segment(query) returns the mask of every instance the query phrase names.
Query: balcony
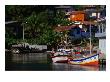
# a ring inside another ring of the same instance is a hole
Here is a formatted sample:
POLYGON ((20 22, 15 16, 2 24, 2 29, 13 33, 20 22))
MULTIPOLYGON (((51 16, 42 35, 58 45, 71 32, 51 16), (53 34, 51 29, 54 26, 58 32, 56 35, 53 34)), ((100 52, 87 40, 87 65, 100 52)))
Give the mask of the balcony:
POLYGON ((95 33, 95 37, 97 37, 101 38, 106 37, 106 26, 105 22, 102 21, 98 26, 98 31, 99 32, 95 33))
POLYGON ((98 38, 105 37, 106 37, 106 32, 101 32, 103 33, 95 33, 95 37, 100 37, 98 38))

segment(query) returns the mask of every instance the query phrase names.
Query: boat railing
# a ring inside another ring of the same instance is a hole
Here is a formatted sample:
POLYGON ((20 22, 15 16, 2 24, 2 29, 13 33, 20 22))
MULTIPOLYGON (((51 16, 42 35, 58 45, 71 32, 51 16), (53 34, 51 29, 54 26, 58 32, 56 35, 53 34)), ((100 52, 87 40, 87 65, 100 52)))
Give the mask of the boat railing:
POLYGON ((84 61, 85 60, 95 58, 93 59, 98 59, 97 56, 98 58, 99 54, 95 54, 95 55, 89 57, 85 57, 84 59, 84 57, 80 59, 75 59, 72 61, 84 61))

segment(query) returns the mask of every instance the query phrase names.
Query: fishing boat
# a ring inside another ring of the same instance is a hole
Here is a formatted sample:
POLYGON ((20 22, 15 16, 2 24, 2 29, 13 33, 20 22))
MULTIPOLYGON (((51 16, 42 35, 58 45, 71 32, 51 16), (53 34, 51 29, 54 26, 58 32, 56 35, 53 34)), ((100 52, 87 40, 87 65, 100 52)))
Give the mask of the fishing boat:
MULTIPOLYGON (((85 56, 83 54, 80 54, 80 55, 82 55, 82 56, 79 57, 79 58, 74 58, 74 57, 70 59, 68 59, 68 63, 70 63, 70 64, 78 64, 78 65, 94 65, 94 66, 98 66, 99 65, 99 57, 98 56, 100 55, 98 53, 92 53, 92 45, 91 45, 92 43, 91 43, 91 22, 90 23, 89 31, 90 31, 90 38, 89 38, 89 41, 90 43, 89 43, 89 53, 85 56)), ((79 54, 78 55, 79 55, 79 54)))
POLYGON ((62 52, 56 52, 50 57, 52 58, 52 62, 55 63, 67 63, 68 61, 68 55, 67 55, 62 52))
MULTIPOLYGON (((56 52, 54 50, 51 57, 53 62, 56 63, 68 63, 68 59, 69 55, 72 51, 72 49, 62 48, 61 47, 60 45, 56 52)), ((66 47, 64 46, 66 45, 62 46, 62 47, 66 47)))
POLYGON ((92 65, 97 66, 99 64, 98 59, 98 55, 100 54, 97 54, 87 57, 76 59, 69 59, 68 63, 72 64, 83 65, 92 65))
MULTIPOLYGON (((99 63, 98 64, 99 59, 98 55, 100 54, 97 53, 92 53, 92 49, 91 36, 92 35, 91 32, 91 21, 90 24, 88 25, 90 25, 89 29, 90 35, 89 39, 90 41, 89 46, 89 50, 88 51, 90 52, 86 54, 88 55, 84 55, 85 53, 85 51, 83 55, 80 51, 77 51, 77 54, 76 51, 74 55, 73 52, 74 54, 74 50, 70 50, 74 48, 73 47, 70 49, 64 48, 62 49, 63 48, 57 49, 62 53, 63 50, 63 55, 60 54, 56 56, 54 55, 52 58, 53 62, 60 62, 65 61, 71 64, 85 65, 97 65, 98 67, 99 63), (69 52, 65 55, 65 53, 64 52, 69 52), (69 56, 70 53, 72 56, 69 56), (79 57, 74 57, 77 56, 79 57), (65 56, 63 56, 64 54, 65 56)), ((68 45, 67 38, 67 33, 66 36, 65 47, 68 45)))

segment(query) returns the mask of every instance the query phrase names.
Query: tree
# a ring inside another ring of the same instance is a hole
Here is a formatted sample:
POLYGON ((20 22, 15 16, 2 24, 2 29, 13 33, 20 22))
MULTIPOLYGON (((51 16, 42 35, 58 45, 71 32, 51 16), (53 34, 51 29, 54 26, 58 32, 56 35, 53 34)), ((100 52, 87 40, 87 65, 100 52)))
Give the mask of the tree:
POLYGON ((66 26, 70 24, 72 22, 68 20, 65 16, 65 12, 61 11, 60 11, 56 13, 56 15, 53 20, 54 20, 54 24, 57 26, 59 24, 63 26, 66 26))
MULTIPOLYGON (((21 27, 22 29, 22 25, 25 29, 25 37, 26 41, 32 43, 30 42, 35 43, 37 42, 38 44, 42 43, 40 41, 42 38, 39 36, 45 37, 42 35, 45 35, 44 32, 45 31, 49 29, 50 27, 49 22, 49 18, 48 13, 49 11, 47 10, 52 9, 52 5, 51 7, 49 6, 44 6, 46 5, 42 6, 37 5, 39 6, 28 6, 18 5, 20 6, 16 5, 13 5, 9 6, 11 5, 6 5, 6 21, 9 20, 13 20, 21 22, 21 27)), ((10 42, 8 41, 7 41, 8 39, 9 41, 10 37, 5 36, 7 37, 6 42, 10 42)), ((42 44, 47 42, 45 41, 43 41, 42 44)), ((13 40, 14 40, 14 37, 11 38, 13 40)), ((48 34, 48 33, 49 32, 45 33, 48 34)), ((53 32, 53 29, 52 30, 53 32)))
POLYGON ((31 41, 32 44, 33 42, 37 44, 46 44, 50 45, 56 42, 55 40, 57 39, 56 31, 55 33, 53 27, 49 24, 48 15, 48 10, 45 11, 41 12, 37 14, 34 12, 30 16, 26 18, 23 24, 23 25, 25 29, 26 32, 27 30, 28 34, 25 36, 29 37, 26 39, 32 39, 33 41, 34 42, 31 41))
POLYGON ((71 6, 77 11, 77 10, 82 11, 80 10, 84 10, 84 7, 81 5, 75 5, 71 6))
MULTIPOLYGON (((46 5, 42 6, 38 5, 37 6, 17 5, 6 5, 6 20, 12 20, 19 21, 21 24, 21 28, 24 27, 25 33, 25 41, 33 44, 46 44, 50 45, 55 44, 59 41, 60 34, 59 34, 55 32, 53 27, 57 26, 58 24, 63 25, 67 25, 72 21, 70 21, 66 18, 65 17, 65 12, 61 11, 60 12, 56 12, 55 8, 53 7, 55 6, 44 6, 46 5)), ((17 41, 14 41, 14 38, 15 37, 11 38, 15 43, 17 41)), ((6 40, 10 39, 10 37, 7 38, 6 40)), ((9 42, 11 41, 7 41, 5 42, 9 42)), ((21 39, 20 41, 22 41, 21 39)))

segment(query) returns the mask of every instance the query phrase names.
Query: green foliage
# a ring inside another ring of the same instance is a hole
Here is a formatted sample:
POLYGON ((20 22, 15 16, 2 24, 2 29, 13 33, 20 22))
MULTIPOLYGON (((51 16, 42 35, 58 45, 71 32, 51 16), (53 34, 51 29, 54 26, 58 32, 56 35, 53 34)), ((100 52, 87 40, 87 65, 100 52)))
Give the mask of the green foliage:
POLYGON ((53 34, 53 31, 51 27, 49 26, 48 21, 48 16, 47 11, 43 11, 45 12, 41 12, 38 14, 37 15, 34 11, 31 16, 27 17, 24 22, 26 23, 23 23, 23 25, 25 29, 26 32, 27 30, 29 35, 26 35, 32 39, 27 41, 29 41, 29 43, 44 44, 51 44, 51 39, 49 38, 55 38, 53 37, 49 36, 53 34))
POLYGON ((12 20, 22 21, 24 18, 24 16, 25 18, 27 14, 24 13, 27 13, 27 7, 23 6, 13 5, 7 5, 5 8, 6 12, 5 10, 6 14, 6 17, 12 20))
POLYGON ((32 29, 36 31, 38 31, 43 28, 44 28, 46 24, 48 24, 47 12, 41 12, 38 14, 37 15, 34 11, 29 17, 25 18, 24 22, 22 24, 24 25, 25 29, 25 30, 29 30, 32 29))
POLYGON ((61 11, 57 12, 55 17, 54 18, 55 25, 59 25, 58 24, 65 26, 63 25, 67 25, 72 21, 70 21, 66 18, 65 17, 65 12, 61 11))
POLYGON ((49 7, 51 6, 31 6, 15 5, 8 5, 4 8, 6 8, 6 19, 15 20, 21 22, 21 28, 24 27, 24 31, 25 35, 24 37, 25 39, 24 41, 20 39, 15 39, 14 37, 10 37, 6 36, 6 44, 9 45, 14 43, 27 42, 31 44, 46 44, 48 45, 57 44, 58 41, 60 41, 60 37, 64 36, 65 33, 64 32, 62 36, 60 33, 55 32, 53 27, 58 25, 59 24, 63 26, 66 25, 68 25, 72 22, 70 21, 66 18, 65 17, 65 12, 61 11, 54 13, 53 12, 55 12, 53 6, 49 7), (51 14, 49 9, 53 9, 51 11, 52 13, 51 14))
POLYGON ((73 5, 73 8, 76 10, 83 10, 84 9, 82 5, 73 5))

